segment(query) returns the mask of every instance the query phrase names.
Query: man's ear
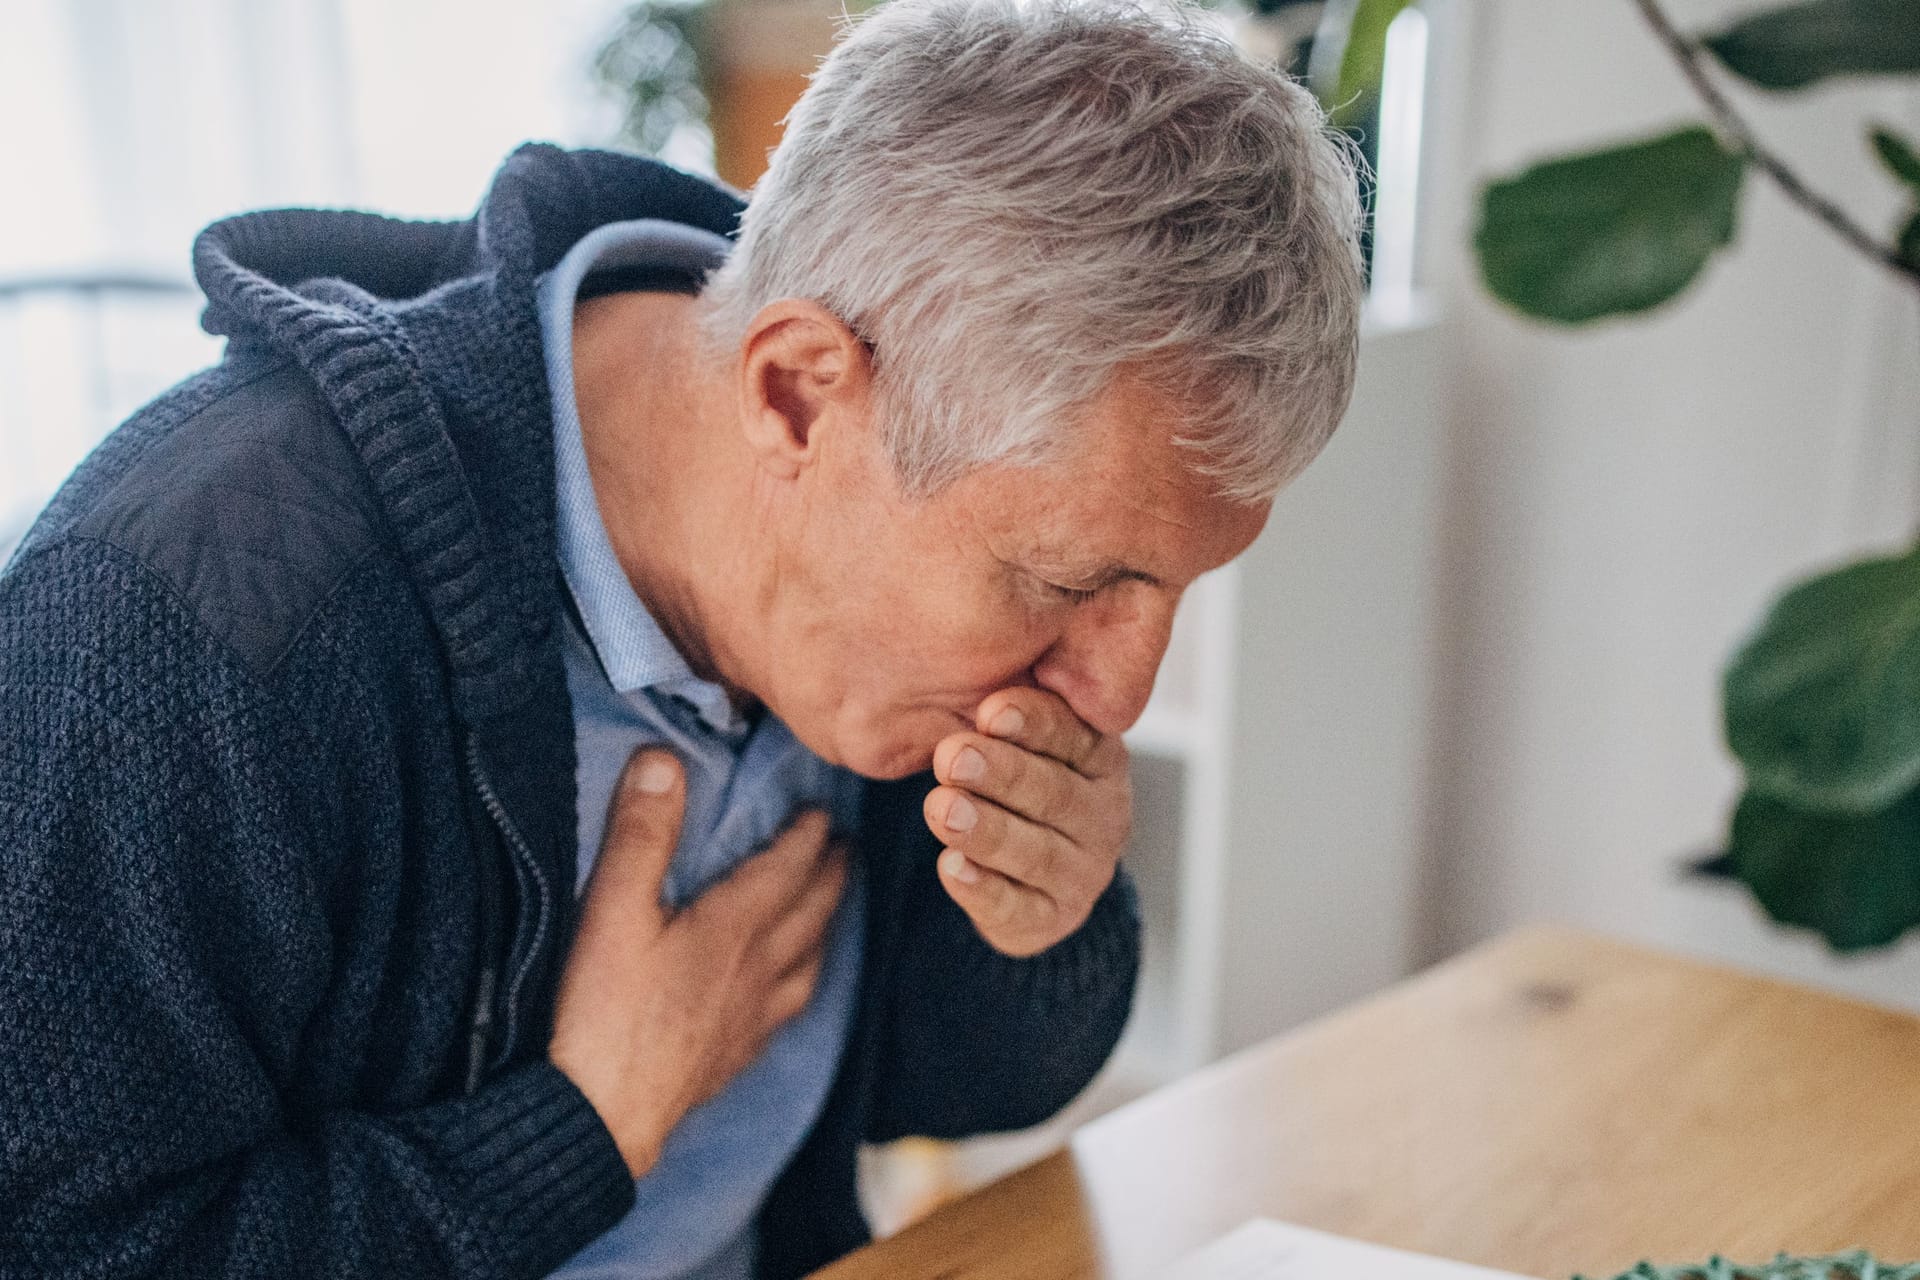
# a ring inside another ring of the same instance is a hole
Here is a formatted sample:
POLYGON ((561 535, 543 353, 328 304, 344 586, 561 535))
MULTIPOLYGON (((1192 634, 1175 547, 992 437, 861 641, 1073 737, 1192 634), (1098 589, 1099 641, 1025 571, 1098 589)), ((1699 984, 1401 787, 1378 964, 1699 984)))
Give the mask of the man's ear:
POLYGON ((782 298, 757 312, 743 339, 740 369, 741 418, 748 443, 763 466, 780 478, 791 479, 820 455, 823 434, 862 422, 867 409, 871 376, 871 356, 865 344, 844 322, 814 301, 782 298))

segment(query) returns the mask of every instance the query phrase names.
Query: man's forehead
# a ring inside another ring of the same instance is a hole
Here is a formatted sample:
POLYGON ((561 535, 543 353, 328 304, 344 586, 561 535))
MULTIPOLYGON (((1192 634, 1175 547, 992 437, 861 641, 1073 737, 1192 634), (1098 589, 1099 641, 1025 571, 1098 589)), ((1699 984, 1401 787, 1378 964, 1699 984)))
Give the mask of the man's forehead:
POLYGON ((1196 452, 1172 438, 1180 423, 1164 397, 1132 379, 1118 379, 1061 443, 1065 446, 1042 463, 1023 465, 989 464, 970 475, 965 502, 985 525, 998 529, 998 540, 1031 564, 1070 570, 1087 577, 1103 573, 1155 582, 1179 580, 1236 556, 1263 526, 1268 503, 1245 504, 1222 497, 1213 478, 1198 472, 1196 452))
POLYGON ((1137 580, 1156 585, 1182 581, 1234 558, 1261 532, 1270 503, 1245 504, 1218 497, 1202 477, 1179 498, 1167 493, 1124 495, 1073 486, 1015 530, 1016 541, 1031 564, 1106 582, 1137 580))

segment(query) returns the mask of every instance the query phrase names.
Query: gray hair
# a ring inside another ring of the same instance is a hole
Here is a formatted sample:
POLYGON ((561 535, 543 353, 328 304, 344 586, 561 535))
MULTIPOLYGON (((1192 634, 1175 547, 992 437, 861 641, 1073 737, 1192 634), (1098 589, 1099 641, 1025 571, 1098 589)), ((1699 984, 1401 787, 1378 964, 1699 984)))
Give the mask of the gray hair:
POLYGON ((1193 12, 1115 0, 891 0, 857 21, 815 73, 745 211, 737 248, 704 285, 701 330, 718 355, 734 353, 758 309, 785 296, 814 300, 874 347, 874 395, 885 446, 909 495, 926 496, 981 464, 1044 462, 1074 420, 1121 372, 1131 372, 1181 406, 1173 438, 1196 451, 1195 467, 1226 497, 1250 502, 1270 497, 1317 455, 1345 411, 1353 383, 1361 293, 1355 160, 1309 93, 1282 73, 1251 63, 1193 12))

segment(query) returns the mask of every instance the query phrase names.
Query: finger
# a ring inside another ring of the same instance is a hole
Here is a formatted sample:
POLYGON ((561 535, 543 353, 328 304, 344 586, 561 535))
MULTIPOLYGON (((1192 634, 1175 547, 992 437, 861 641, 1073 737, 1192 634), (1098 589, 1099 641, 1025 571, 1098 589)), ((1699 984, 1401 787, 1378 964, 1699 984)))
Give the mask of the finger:
POLYGON ((1046 690, 1019 685, 990 694, 977 708, 976 727, 982 734, 1021 745, 1027 749, 1053 758, 1086 777, 1106 777, 1125 761, 1125 752, 1116 735, 1110 739, 1079 718, 1062 698, 1046 690))
POLYGON ((1051 944, 1058 930, 1059 908, 1047 895, 1015 882, 996 871, 977 864, 956 848, 944 849, 937 862, 940 877, 950 895, 972 921, 981 936, 1003 953, 1020 957, 1031 956, 1051 944))
POLYGON ((740 908, 767 916, 787 909, 813 879, 819 861, 827 853, 831 818, 821 809, 807 809, 796 813, 765 847, 746 858, 728 876, 721 887, 729 887, 729 896, 738 894, 745 899, 740 908))
POLYGON ((586 889, 582 927, 602 913, 650 913, 656 920, 666 914, 661 898, 662 885, 680 837, 685 803, 683 768, 669 750, 646 748, 633 752, 613 790, 603 841, 586 889))
POLYGON ((825 951, 820 947, 789 969, 775 984, 769 993, 768 1006, 775 1027, 788 1021, 802 1011, 810 1001, 817 987, 824 967, 825 951))
POLYGON ((983 798, 953 788, 939 787, 930 792, 923 805, 929 826, 944 845, 961 850, 971 862, 994 871, 1065 906, 1078 902, 1107 871, 1108 860, 1070 842, 1053 829, 1034 823, 983 798))
POLYGON ((765 926, 766 951, 774 973, 783 972, 808 952, 819 947, 840 903, 847 883, 845 850, 836 845, 832 854, 822 862, 818 873, 790 908, 765 926))
POLYGON ((1126 775, 1095 780, 1084 777, 1056 759, 1027 750, 1021 746, 972 733, 956 733, 941 741, 934 752, 934 772, 941 782, 986 797, 1033 822, 1053 828, 1073 842, 1103 848, 1123 845, 1131 817, 1130 787, 1126 775))

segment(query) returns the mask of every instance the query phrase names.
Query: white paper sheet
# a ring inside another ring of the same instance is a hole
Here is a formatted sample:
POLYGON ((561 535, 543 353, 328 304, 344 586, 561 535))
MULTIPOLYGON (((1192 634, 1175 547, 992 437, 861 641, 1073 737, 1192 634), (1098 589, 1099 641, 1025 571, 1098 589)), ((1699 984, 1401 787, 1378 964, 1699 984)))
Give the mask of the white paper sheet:
POLYGON ((1254 1219, 1208 1245, 1179 1259, 1161 1274, 1160 1280, 1525 1280, 1508 1273, 1365 1243, 1265 1219, 1254 1219))

